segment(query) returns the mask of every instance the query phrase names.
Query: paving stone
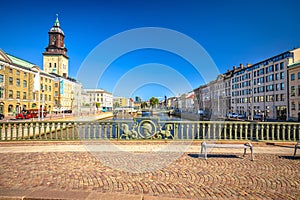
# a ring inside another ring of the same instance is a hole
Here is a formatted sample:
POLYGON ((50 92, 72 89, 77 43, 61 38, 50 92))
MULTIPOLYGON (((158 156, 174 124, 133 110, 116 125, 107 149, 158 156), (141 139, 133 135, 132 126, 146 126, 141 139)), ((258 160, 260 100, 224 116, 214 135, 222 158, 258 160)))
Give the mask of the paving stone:
POLYGON ((127 153, 123 152, 103 152, 100 160, 94 154, 82 151, 38 152, 26 152, 26 145, 23 152, 10 152, 0 153, 0 199, 25 197, 29 199, 112 199, 136 199, 153 200, 160 199, 164 200, 193 199, 299 199, 300 177, 300 157, 291 157, 291 152, 277 154, 272 152, 270 147, 266 153, 255 153, 255 162, 249 161, 249 155, 242 159, 239 153, 223 151, 211 154, 207 160, 198 157, 198 154, 184 153, 172 161, 171 157, 175 155, 171 152, 153 152, 150 156, 142 152, 127 153), (126 166, 129 170, 134 169, 137 165, 142 169, 146 167, 152 170, 135 173, 128 171, 121 170, 121 166, 126 166), (169 163, 160 168, 154 168, 163 162, 169 163))

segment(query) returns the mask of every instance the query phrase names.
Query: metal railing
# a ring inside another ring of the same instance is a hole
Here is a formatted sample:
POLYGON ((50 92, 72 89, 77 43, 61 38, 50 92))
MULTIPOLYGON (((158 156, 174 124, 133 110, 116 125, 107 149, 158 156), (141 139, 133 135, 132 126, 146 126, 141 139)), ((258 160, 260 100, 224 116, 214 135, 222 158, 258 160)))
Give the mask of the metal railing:
POLYGON ((99 121, 93 122, 55 121, 23 122, 4 122, 0 123, 0 141, 33 140, 95 140, 99 139, 122 140, 138 139, 143 140, 147 139, 152 140, 160 139, 179 140, 240 140, 263 141, 299 141, 300 137, 300 123, 280 122, 254 122, 212 121, 169 121, 151 120, 147 120, 133 121, 132 120, 124 121, 99 121))

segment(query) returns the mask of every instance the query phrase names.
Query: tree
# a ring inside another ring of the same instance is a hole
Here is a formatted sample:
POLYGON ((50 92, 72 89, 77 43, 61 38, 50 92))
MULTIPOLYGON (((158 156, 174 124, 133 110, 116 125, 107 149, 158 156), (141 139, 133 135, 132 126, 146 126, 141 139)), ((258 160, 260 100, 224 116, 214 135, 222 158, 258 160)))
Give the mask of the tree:
POLYGON ((142 102, 141 104, 141 108, 146 108, 147 106, 147 102, 142 102))
POLYGON ((159 104, 159 102, 158 98, 152 97, 151 96, 150 103, 150 104, 152 107, 159 104))
POLYGON ((115 102, 114 105, 115 108, 120 107, 120 106, 119 102, 115 102))

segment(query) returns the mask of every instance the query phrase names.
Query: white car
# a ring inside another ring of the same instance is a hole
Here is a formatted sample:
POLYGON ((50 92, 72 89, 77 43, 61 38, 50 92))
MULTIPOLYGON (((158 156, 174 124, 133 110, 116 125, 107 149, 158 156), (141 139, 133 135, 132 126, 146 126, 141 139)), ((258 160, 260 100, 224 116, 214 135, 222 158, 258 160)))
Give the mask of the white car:
POLYGON ((229 113, 228 112, 227 117, 232 118, 238 118, 239 115, 235 113, 229 113))

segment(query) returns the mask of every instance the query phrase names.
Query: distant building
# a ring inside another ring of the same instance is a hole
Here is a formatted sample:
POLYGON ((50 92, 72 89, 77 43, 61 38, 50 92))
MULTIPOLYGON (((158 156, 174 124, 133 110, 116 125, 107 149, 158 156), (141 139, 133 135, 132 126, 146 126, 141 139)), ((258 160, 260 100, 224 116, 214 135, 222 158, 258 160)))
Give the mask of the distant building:
POLYGON ((87 101, 84 103, 86 104, 90 107, 92 108, 96 108, 97 110, 101 110, 105 111, 112 110, 113 106, 113 95, 109 92, 106 91, 102 89, 84 89, 84 91, 88 97, 87 101))
POLYGON ((129 107, 130 105, 130 100, 128 98, 122 97, 114 97, 113 100, 113 104, 115 108, 118 107, 129 107))

